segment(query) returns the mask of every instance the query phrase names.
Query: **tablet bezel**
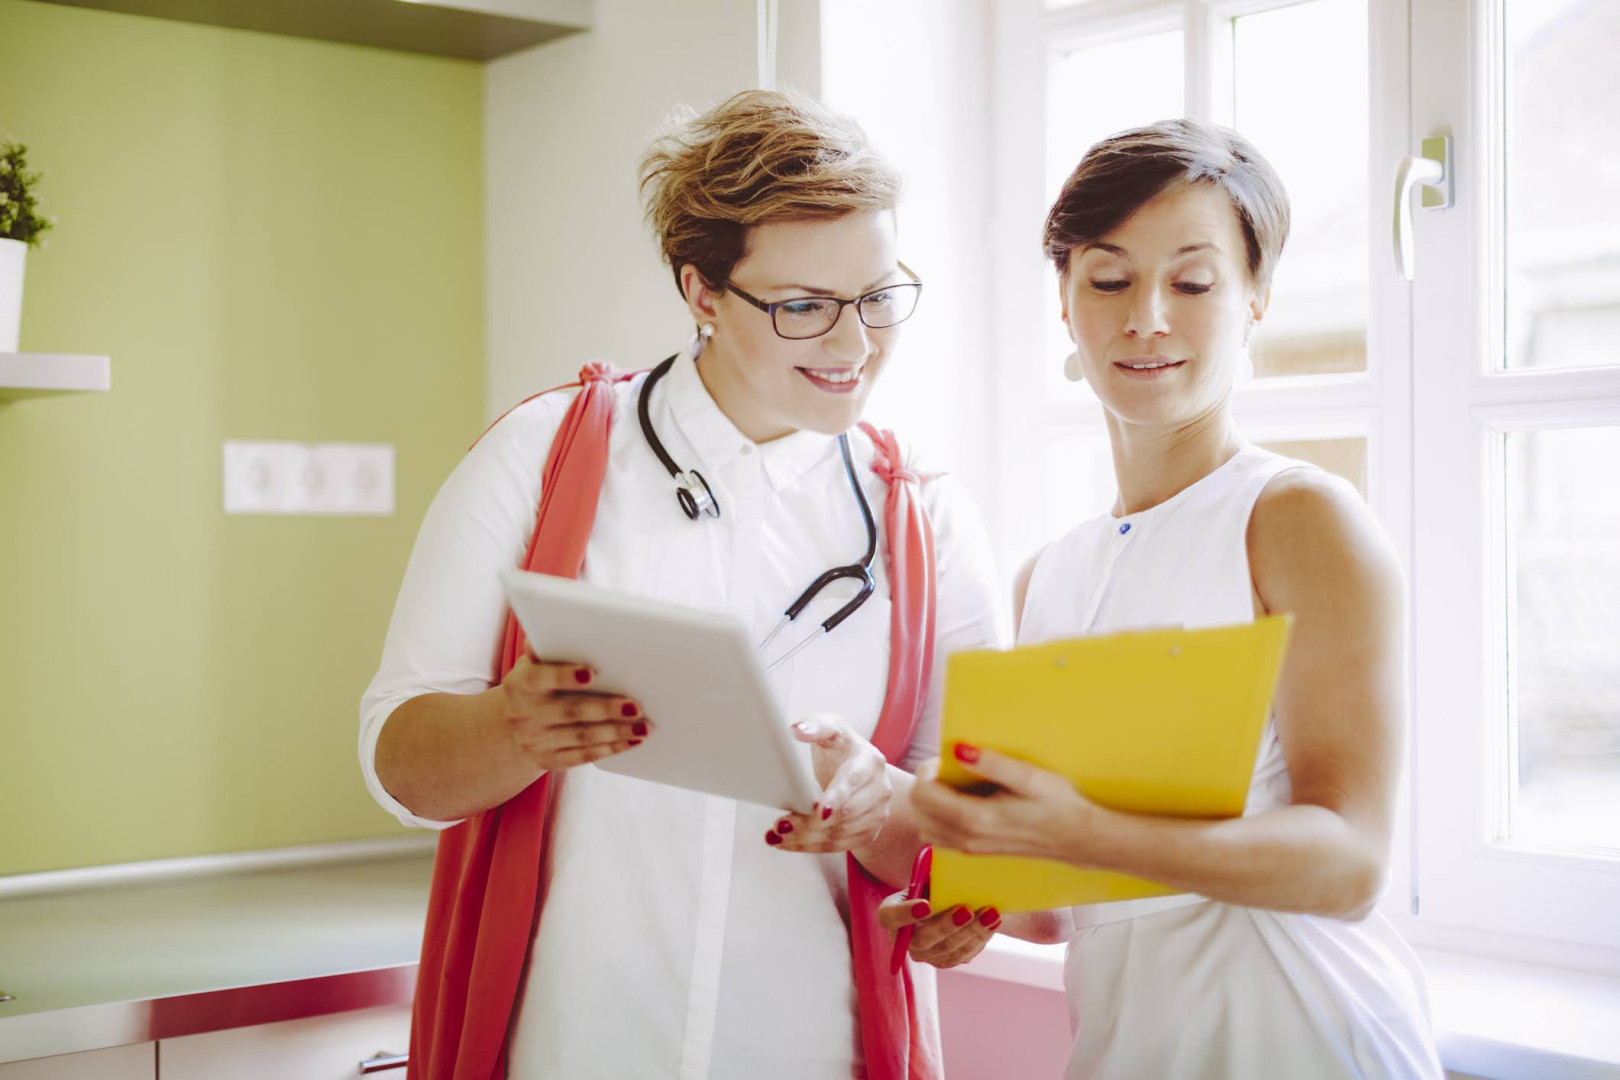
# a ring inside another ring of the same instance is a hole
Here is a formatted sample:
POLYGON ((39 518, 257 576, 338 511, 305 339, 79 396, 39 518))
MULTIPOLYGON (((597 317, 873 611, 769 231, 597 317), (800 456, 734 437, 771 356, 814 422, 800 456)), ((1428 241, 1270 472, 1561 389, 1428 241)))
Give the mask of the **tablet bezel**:
POLYGON ((545 659, 588 664, 597 674, 591 688, 626 694, 639 702, 656 729, 642 745, 594 763, 597 769, 807 815, 821 795, 808 767, 808 755, 790 732, 745 628, 734 617, 607 589, 580 581, 512 569, 500 575, 509 603, 528 639, 531 653, 545 659))

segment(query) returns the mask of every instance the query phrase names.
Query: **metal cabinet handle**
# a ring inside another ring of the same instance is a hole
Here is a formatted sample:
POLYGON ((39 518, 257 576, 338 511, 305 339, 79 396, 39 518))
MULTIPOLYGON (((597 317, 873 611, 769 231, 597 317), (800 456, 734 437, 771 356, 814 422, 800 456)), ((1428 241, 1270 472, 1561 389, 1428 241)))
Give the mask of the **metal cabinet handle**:
POLYGON ((408 1055, 404 1054, 391 1055, 384 1052, 379 1052, 371 1058, 360 1061, 358 1070, 361 1075, 402 1068, 407 1065, 408 1055))
POLYGON ((1448 135, 1423 139, 1420 156, 1404 158, 1397 167, 1393 226, 1394 252, 1397 270, 1407 281, 1415 278, 1415 258, 1410 206, 1412 188, 1422 187, 1421 199, 1424 209, 1444 209, 1453 205, 1454 193, 1451 139, 1448 135))

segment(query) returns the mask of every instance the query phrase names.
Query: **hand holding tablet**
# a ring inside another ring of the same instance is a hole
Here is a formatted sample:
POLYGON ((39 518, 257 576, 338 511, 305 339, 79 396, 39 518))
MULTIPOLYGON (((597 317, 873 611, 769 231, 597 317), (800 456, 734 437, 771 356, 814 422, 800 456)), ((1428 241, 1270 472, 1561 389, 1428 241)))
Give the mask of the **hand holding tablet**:
POLYGON ((735 618, 621 593, 572 580, 514 570, 502 574, 502 584, 534 655, 583 662, 595 672, 592 687, 621 694, 636 702, 657 729, 657 736, 627 751, 594 762, 597 767, 622 774, 808 815, 821 794, 779 710, 745 629, 735 618))

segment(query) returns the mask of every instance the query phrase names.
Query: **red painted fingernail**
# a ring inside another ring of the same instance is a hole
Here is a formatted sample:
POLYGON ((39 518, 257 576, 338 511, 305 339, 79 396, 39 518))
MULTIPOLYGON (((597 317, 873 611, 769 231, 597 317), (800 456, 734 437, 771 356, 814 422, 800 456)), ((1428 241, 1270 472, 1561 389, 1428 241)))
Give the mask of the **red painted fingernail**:
POLYGON ((641 744, 642 740, 640 739, 632 739, 628 741, 628 745, 633 747, 641 744))
POLYGON ((979 921, 982 926, 989 927, 993 927, 999 924, 1000 918, 999 912, 993 907, 988 907, 979 915, 979 921))
POLYGON ((777 832, 784 835, 791 833, 794 827, 791 821, 787 820, 779 821, 776 827, 777 832))
POLYGON ((576 682, 582 685, 590 682, 592 677, 592 672, 587 668, 577 668, 574 674, 576 682))
POLYGON ((958 742, 954 747, 954 755, 960 761, 968 764, 972 764, 978 761, 980 754, 979 748, 970 744, 958 742))
POLYGON ((771 831, 766 834, 765 840, 768 844, 773 846, 782 844, 783 840, 776 832, 771 831))
POLYGON ((964 907, 958 907, 953 913, 952 918, 953 924, 959 927, 966 926, 973 918, 972 912, 964 907))
POLYGON ((833 812, 833 807, 827 806, 822 809, 821 815, 823 820, 829 819, 833 812))
POLYGON ((931 913, 931 907, 927 901, 916 901, 911 908, 911 913, 914 919, 923 919, 928 917, 931 913))
POLYGON ((621 715, 626 718, 633 718, 639 714, 639 708, 634 702, 626 702, 621 707, 621 715))
POLYGON ((637 721, 632 726, 633 734, 639 737, 643 737, 647 735, 648 731, 647 724, 642 721, 637 721))

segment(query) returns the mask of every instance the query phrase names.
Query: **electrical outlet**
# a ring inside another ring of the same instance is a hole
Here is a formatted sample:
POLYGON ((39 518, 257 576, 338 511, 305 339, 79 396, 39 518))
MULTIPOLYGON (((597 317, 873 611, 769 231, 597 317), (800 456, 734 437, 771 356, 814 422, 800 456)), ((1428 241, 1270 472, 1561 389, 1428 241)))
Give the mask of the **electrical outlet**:
POLYGON ((310 491, 311 512, 353 515, 392 515, 394 508, 394 450, 391 444, 323 444, 312 447, 306 468, 314 486, 310 491))
POLYGON ((226 441, 224 445, 224 509, 227 514, 288 513, 288 477, 295 465, 293 458, 298 445, 289 443, 258 443, 226 441))
POLYGON ((248 442, 231 440, 224 443, 224 507, 227 514, 309 514, 351 516, 387 516, 393 514, 393 446, 389 444, 304 444, 288 442, 248 442))

